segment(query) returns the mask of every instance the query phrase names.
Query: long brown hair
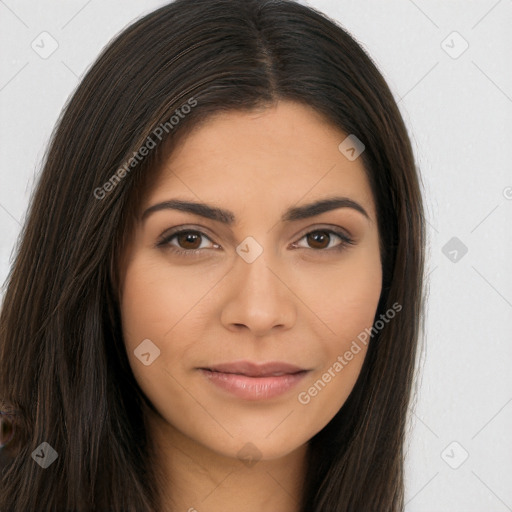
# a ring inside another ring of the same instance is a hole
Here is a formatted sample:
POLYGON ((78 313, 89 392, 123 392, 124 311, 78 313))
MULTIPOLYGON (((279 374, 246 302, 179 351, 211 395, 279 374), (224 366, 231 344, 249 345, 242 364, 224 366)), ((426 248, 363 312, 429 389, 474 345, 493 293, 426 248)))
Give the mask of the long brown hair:
POLYGON ((408 134, 390 90, 369 56, 342 27, 315 10, 288 0, 178 0, 141 18, 113 40, 93 65, 66 106, 52 138, 8 279, 0 319, 0 409, 12 419, 14 438, 2 451, 5 462, 0 487, 0 510, 18 512, 49 510, 155 512, 159 504, 143 413, 145 399, 132 374, 123 343, 117 291, 116 267, 125 238, 133 226, 133 214, 157 161, 202 121, 218 111, 262 109, 283 98, 313 107, 330 123, 364 142, 365 150, 361 155, 376 203, 382 256, 383 286, 375 320, 398 303, 402 311, 373 336, 359 377, 351 395, 332 421, 310 441, 306 484, 301 501, 302 512, 400 511, 404 508, 403 445, 423 309, 424 215, 418 175, 408 134), (32 460, 32 453, 45 441, 59 454, 54 463, 45 470, 32 460), (142 152, 151 139, 157 146, 142 152))

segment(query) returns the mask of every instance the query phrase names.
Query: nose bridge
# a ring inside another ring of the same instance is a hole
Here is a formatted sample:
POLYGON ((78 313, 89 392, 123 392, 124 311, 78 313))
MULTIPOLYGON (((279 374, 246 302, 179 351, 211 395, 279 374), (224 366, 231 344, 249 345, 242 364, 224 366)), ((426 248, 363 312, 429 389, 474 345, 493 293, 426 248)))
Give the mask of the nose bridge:
POLYGON ((268 287, 274 287, 278 284, 274 282, 276 278, 271 269, 278 267, 278 263, 274 257, 275 253, 272 240, 273 240, 271 233, 262 234, 256 235, 257 239, 252 236, 247 236, 236 248, 237 257, 234 264, 234 271, 239 277, 241 283, 243 282, 255 292, 264 291, 268 287))
POLYGON ((235 266, 240 267, 240 272, 243 279, 258 281, 266 278, 270 272, 269 267, 270 260, 272 259, 270 255, 271 251, 268 241, 265 245, 265 248, 257 242, 252 237, 248 237, 237 247, 237 252, 239 256, 238 260, 243 260, 241 261, 236 261, 235 266))
MULTIPOLYGON (((256 334, 261 335, 275 327, 286 328, 291 326, 295 319, 295 305, 293 301, 293 295, 287 288, 278 276, 279 264, 270 256, 274 253, 269 249, 265 249, 252 261, 244 259, 243 255, 237 258, 232 269, 233 277, 231 282, 232 290, 224 307, 222 315, 224 325, 229 326, 245 326, 256 334)), ((241 244, 242 248, 246 248, 241 244)))
POLYGON ((253 303, 251 307, 256 307, 261 310, 269 309, 276 306, 274 302, 286 300, 283 295, 283 290, 280 289, 283 285, 276 276, 271 266, 276 267, 275 262, 271 262, 269 256, 270 250, 266 250, 260 256, 250 263, 243 261, 239 261, 235 263, 235 271, 239 285, 239 299, 253 303))

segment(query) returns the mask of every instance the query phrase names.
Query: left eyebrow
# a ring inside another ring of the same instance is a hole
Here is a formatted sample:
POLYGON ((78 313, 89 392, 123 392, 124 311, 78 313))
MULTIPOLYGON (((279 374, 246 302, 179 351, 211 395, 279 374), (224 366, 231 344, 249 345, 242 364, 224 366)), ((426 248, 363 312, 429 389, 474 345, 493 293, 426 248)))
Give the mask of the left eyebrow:
MULTIPOLYGON (((166 209, 172 209, 187 212, 229 225, 234 224, 236 218, 234 213, 225 209, 203 203, 174 199, 156 204, 150 207, 143 212, 140 221, 143 222, 151 213, 166 209)), ((281 217, 281 221, 286 222, 290 222, 313 217, 334 209, 343 208, 350 208, 357 211, 370 220, 368 213, 360 204, 353 200, 345 197, 332 197, 323 199, 301 206, 288 208, 281 217)))
POLYGON ((303 206, 290 208, 282 215, 282 221, 294 221, 307 218, 312 217, 331 210, 341 208, 351 208, 357 211, 363 215, 369 220, 371 219, 365 209, 358 203, 346 197, 335 197, 323 199, 303 206))

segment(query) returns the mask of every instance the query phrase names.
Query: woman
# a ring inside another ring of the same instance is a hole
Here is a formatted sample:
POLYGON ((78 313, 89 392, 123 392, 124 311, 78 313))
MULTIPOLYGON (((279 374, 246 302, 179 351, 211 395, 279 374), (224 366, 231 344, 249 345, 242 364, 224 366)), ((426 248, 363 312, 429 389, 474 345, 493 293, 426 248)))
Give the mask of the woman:
POLYGON ((52 140, 6 290, 0 324, 0 402, 5 420, 0 510, 229 511, 403 511, 403 444, 422 312, 424 221, 419 181, 406 128, 387 85, 369 57, 344 30, 318 12, 293 2, 264 0, 178 0, 138 20, 115 39, 94 64, 67 105, 52 140))

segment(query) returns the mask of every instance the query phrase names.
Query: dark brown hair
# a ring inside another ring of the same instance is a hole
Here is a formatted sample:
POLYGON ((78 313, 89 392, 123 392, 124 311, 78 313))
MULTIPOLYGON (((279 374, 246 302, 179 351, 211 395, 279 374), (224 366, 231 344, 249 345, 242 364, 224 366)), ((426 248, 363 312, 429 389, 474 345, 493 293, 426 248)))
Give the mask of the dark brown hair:
POLYGON ((423 307, 424 217, 418 175, 408 134, 392 94, 370 57, 344 29, 317 11, 287 0, 177 0, 136 21, 111 42, 85 76, 66 106, 52 138, 8 278, 0 319, 0 409, 11 414, 15 430, 13 440, 2 450, 5 461, 0 487, 0 510, 19 512, 51 510, 157 512, 158 492, 150 459, 143 412, 145 399, 132 374, 123 343, 117 291, 117 264, 139 201, 159 159, 195 127, 218 111, 263 109, 282 99, 297 101, 322 113, 326 121, 363 141, 366 150, 361 155, 376 203, 382 256, 383 284, 376 320, 396 303, 403 306, 398 316, 372 337, 359 378, 350 396, 332 421, 310 441, 308 470, 301 505, 303 512, 398 512, 404 508, 403 449, 423 307), (49 469, 42 469, 30 456, 44 440, 55 449, 59 456, 49 469), (142 156, 139 150, 152 138, 158 145, 142 156))

